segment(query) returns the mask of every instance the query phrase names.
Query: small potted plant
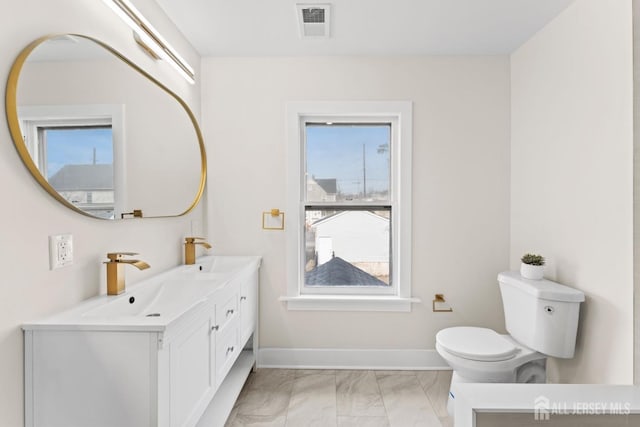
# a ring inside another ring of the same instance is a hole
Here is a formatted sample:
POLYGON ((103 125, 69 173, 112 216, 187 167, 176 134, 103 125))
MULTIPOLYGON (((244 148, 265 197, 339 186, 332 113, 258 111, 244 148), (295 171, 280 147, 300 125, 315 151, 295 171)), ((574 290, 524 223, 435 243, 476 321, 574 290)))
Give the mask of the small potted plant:
POLYGON ((540 255, 527 253, 521 257, 522 264, 521 262, 520 272, 522 276, 527 279, 535 280, 539 280, 543 278, 544 269, 545 261, 544 257, 540 255))

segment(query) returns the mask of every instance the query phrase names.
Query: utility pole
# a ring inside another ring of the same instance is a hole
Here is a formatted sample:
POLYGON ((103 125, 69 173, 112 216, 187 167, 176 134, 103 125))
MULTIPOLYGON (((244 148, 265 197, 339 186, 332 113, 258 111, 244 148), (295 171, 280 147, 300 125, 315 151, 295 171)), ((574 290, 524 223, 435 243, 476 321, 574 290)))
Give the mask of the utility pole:
POLYGON ((363 199, 366 199, 367 195, 366 173, 366 160, 365 145, 363 142, 363 199))

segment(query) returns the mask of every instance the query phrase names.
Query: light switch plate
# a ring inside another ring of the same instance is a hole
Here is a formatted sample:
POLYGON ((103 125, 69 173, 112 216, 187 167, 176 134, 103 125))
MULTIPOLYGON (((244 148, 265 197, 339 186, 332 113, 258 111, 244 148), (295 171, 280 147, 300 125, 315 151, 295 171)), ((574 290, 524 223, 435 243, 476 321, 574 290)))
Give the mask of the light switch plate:
POLYGON ((56 269, 73 264, 73 242, 71 234, 63 234, 61 235, 55 235, 49 236, 50 271, 56 269))

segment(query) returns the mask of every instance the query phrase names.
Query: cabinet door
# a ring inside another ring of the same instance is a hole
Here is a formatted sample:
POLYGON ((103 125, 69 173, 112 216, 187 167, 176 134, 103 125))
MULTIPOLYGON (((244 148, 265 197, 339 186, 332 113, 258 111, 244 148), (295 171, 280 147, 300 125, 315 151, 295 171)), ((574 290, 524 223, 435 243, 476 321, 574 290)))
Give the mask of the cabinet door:
POLYGON ((185 334, 171 344, 171 427, 194 425, 206 407, 213 394, 213 374, 211 370, 211 354, 213 350, 211 343, 211 318, 207 316, 199 322, 185 334))
MULTIPOLYGON (((155 425, 154 420, 156 371, 154 362, 157 358, 157 334, 153 332, 91 331, 42 329, 25 331, 25 426, 32 427, 72 426, 111 427, 135 427, 155 425)), ((0 379, 0 387, 12 394, 18 391, 9 389, 4 381, 0 379)))
POLYGON ((227 325, 217 334, 216 341, 216 353, 215 357, 216 371, 215 375, 217 384, 218 387, 222 382, 234 363, 241 350, 239 343, 239 323, 236 318, 227 323, 227 325))
POLYGON ((242 281, 241 286, 240 294, 241 334, 241 343, 244 345, 256 328, 258 302, 257 299, 258 270, 255 270, 242 281))

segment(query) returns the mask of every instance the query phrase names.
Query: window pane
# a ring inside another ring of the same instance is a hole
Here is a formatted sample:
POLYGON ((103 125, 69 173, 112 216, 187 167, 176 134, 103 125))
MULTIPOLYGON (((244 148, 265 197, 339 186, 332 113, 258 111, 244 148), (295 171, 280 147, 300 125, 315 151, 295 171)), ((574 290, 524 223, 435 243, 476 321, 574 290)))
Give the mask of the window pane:
POLYGON ((390 149, 391 125, 387 123, 381 124, 313 124, 307 123, 305 127, 306 135, 306 200, 312 202, 361 201, 388 201, 390 184, 390 149))
POLYGON ((391 282, 390 277, 391 266, 390 261, 390 226, 391 212, 390 208, 376 208, 372 210, 365 208, 342 208, 320 209, 308 207, 306 211, 305 238, 305 286, 339 286, 343 287, 356 286, 389 287, 391 282))
POLYGON ((113 164, 113 152, 112 131, 110 126, 103 127, 61 127, 43 128, 45 135, 47 159, 47 178, 50 178, 61 169, 68 165, 80 165, 113 164))
POLYGON ((46 175, 49 182, 63 197, 80 209, 90 211, 92 215, 104 218, 112 218, 114 209, 113 144, 111 126, 105 126, 93 127, 89 126, 81 127, 57 127, 41 128, 46 161, 45 166, 46 175))

